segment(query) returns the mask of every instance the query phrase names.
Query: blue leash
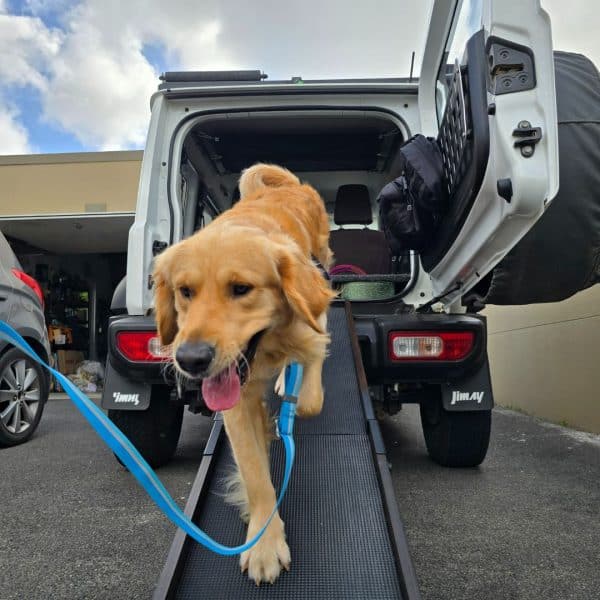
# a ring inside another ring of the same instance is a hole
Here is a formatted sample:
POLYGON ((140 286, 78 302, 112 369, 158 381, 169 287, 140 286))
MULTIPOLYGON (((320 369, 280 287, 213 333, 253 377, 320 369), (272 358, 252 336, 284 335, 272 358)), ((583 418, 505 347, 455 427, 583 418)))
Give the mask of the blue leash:
POLYGON ((91 400, 66 377, 42 361, 26 341, 8 324, 0 320, 0 337, 18 348, 49 371, 58 381, 78 409, 96 432, 118 457, 165 515, 169 519, 196 541, 215 553, 225 556, 237 555, 253 547, 259 540, 270 523, 282 501, 288 486, 294 459, 295 451, 293 436, 293 429, 298 393, 302 381, 303 369, 301 365, 293 363, 286 368, 285 379, 285 395, 281 405, 278 421, 278 432, 284 445, 286 458, 283 480, 278 498, 272 513, 260 531, 249 541, 242 545, 233 547, 225 546, 215 541, 200 529, 184 514, 165 488, 152 469, 129 440, 91 400))

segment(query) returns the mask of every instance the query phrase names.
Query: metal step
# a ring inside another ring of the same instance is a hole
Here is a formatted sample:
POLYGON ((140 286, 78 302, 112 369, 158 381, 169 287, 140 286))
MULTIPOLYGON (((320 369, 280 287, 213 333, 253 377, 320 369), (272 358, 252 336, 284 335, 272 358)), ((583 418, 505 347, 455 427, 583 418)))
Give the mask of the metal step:
MULTIPOLYGON (((391 599, 419 597, 415 576, 396 506, 378 425, 374 418, 350 315, 344 306, 336 306, 329 312, 329 328, 333 339, 324 370, 325 404, 322 414, 314 419, 298 420, 295 435, 297 454, 288 491, 280 509, 292 556, 291 572, 283 572, 274 585, 264 584, 258 587, 239 571, 239 557, 222 557, 212 553, 178 531, 156 590, 154 598, 267 599, 391 599)), ((222 543, 233 546, 244 542, 245 528, 234 508, 224 502, 224 480, 234 467, 221 420, 217 417, 186 511, 199 526, 222 543)), ((276 440, 271 449, 272 476, 277 489, 283 471, 284 459, 282 444, 276 440)))

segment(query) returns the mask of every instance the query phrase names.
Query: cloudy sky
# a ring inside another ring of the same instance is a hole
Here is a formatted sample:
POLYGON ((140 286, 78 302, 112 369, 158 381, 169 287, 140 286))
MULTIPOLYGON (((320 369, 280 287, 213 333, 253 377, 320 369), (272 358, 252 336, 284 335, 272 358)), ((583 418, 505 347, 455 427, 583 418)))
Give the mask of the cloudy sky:
MULTIPOLYGON (((12 154, 142 148, 149 116, 149 98, 158 83, 157 78, 163 70, 259 68, 268 73, 271 79, 285 79, 298 74, 305 78, 408 75, 411 50, 422 51, 431 0, 373 0, 353 3, 343 0, 0 0, 0 154, 12 154)), ((595 0, 541 0, 553 20, 555 48, 583 52, 600 66, 600 8, 595 0)))

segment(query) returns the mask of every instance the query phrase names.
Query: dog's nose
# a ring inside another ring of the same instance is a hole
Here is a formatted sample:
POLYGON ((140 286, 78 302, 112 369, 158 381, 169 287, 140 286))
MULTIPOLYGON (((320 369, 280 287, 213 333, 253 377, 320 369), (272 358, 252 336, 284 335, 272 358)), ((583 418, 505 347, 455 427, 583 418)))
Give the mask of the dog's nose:
POLYGON ((175 359, 182 369, 192 375, 197 376, 204 374, 207 370, 215 355, 215 351, 212 345, 202 342, 184 342, 176 349, 175 359))

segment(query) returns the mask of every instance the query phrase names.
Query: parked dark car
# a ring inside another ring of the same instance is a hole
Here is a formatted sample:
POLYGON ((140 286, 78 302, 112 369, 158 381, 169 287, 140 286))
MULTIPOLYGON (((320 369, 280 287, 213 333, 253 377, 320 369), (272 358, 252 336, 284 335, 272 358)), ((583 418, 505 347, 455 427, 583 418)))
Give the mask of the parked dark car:
MULTIPOLYGON (((7 342, 0 340, 0 446, 12 446, 27 441, 34 433, 40 421, 49 394, 50 378, 46 371, 40 365, 7 342)), ((50 348, 43 310, 44 302, 42 290, 36 280, 24 272, 5 237, 0 232, 0 320, 7 322, 23 336, 45 362, 49 360, 50 348)))

